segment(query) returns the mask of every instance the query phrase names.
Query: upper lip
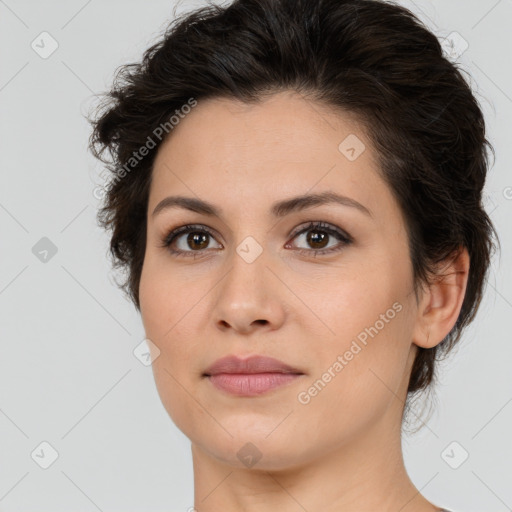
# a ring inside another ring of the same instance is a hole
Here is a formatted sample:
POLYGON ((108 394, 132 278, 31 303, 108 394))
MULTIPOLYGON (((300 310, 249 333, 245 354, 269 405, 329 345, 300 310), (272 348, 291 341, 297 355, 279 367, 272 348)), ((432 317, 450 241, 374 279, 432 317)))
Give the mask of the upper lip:
POLYGON ((204 375, 208 376, 222 373, 237 374, 272 373, 288 373, 303 374, 300 370, 284 363, 277 359, 271 357, 255 355, 244 359, 234 355, 230 355, 217 360, 205 370, 204 375))

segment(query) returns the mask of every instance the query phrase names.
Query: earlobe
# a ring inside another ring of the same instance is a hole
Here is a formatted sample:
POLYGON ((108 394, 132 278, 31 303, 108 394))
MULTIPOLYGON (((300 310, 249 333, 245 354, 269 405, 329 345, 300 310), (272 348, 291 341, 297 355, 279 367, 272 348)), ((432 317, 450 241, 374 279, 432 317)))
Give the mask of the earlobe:
POLYGON ((442 265, 440 269, 424 294, 418 308, 418 315, 413 340, 416 345, 423 348, 432 348, 440 343, 448 334, 455 324, 460 312, 466 291, 469 273, 470 260, 467 249, 463 246, 455 256, 442 265))

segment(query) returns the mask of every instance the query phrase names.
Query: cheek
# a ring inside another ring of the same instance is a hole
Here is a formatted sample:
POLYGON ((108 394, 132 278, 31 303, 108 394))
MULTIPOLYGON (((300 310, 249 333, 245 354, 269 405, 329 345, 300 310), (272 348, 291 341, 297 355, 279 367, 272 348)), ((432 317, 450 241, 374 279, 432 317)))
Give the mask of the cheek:
POLYGON ((199 303, 204 292, 199 286, 191 286, 190 279, 186 279, 186 273, 177 271, 171 271, 168 266, 161 262, 160 259, 148 254, 142 270, 139 291, 139 295, 142 320, 148 337, 152 337, 155 344, 164 346, 182 330, 190 325, 196 311, 195 309, 199 303))
POLYGON ((139 292, 141 314, 146 336, 159 349, 159 354, 152 364, 153 372, 158 390, 167 409, 181 401, 183 393, 181 386, 189 387, 199 372, 200 364, 198 356, 201 352, 201 338, 197 336, 197 318, 201 315, 202 299, 205 292, 201 286, 190 286, 190 279, 186 279, 185 273, 170 272, 169 267, 159 262, 157 258, 148 255, 142 270, 139 292))
MULTIPOLYGON (((405 315, 404 308, 398 313, 391 307, 375 308, 376 316, 370 313, 374 310, 367 309, 364 315, 350 318, 350 328, 341 322, 334 326, 338 336, 322 348, 315 371, 299 391, 298 399, 301 414, 306 422, 320 421, 327 414, 331 421, 323 423, 321 435, 324 439, 339 439, 341 443, 349 442, 366 428, 378 421, 393 404, 399 408, 404 404, 398 400, 406 373, 409 349, 407 344, 403 343, 403 335, 406 330, 407 320, 399 315, 405 315), (390 319, 388 324, 379 318, 381 311, 385 315, 387 310, 390 319)), ((323 440, 319 438, 318 443, 323 444, 323 440)))
POLYGON ((320 411, 331 407, 340 412, 338 418, 342 421, 353 421, 355 416, 365 416, 385 407, 394 399, 406 375, 412 328, 407 275, 393 272, 390 264, 378 266, 379 271, 368 269, 344 277, 336 276, 337 286, 323 287, 323 294, 309 289, 307 293, 311 309, 319 312, 319 316, 329 329, 315 344, 315 370, 309 382, 312 388, 304 388, 303 398, 320 411))

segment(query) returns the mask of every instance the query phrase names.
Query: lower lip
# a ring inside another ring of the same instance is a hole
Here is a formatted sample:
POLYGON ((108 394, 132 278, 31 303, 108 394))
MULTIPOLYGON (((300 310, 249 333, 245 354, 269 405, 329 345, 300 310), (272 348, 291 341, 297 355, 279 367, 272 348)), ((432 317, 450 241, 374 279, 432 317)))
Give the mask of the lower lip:
POLYGON ((290 383, 302 375, 301 374, 281 373, 261 373, 257 374, 219 374, 208 376, 213 385, 219 389, 234 395, 241 396, 256 396, 290 383))

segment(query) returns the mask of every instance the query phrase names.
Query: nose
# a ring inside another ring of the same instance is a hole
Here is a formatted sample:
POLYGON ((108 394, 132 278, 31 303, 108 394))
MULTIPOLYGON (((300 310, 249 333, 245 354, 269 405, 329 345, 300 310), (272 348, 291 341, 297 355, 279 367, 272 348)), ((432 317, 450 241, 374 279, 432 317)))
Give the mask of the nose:
POLYGON ((230 267, 226 274, 217 287, 217 294, 215 301, 214 317, 217 328, 223 331, 233 330, 240 334, 248 334, 256 330, 276 330, 284 323, 286 311, 282 297, 284 287, 269 266, 269 261, 264 252, 254 261, 248 262, 234 250, 229 262, 230 267))

